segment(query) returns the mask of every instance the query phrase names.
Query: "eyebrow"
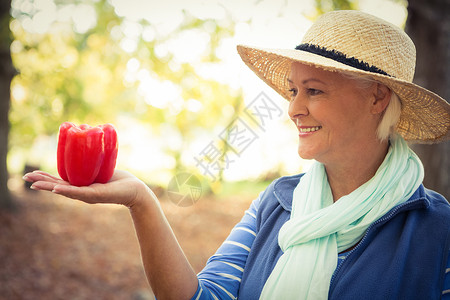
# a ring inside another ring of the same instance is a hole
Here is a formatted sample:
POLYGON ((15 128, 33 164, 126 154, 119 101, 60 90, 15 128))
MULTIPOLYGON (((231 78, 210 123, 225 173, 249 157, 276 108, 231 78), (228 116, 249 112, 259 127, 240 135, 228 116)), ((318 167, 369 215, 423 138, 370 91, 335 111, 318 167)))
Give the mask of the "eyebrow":
MULTIPOLYGON (((327 84, 321 80, 314 78, 309 78, 304 80, 303 79, 302 84, 305 84, 309 82, 309 81, 313 81, 321 83, 325 85, 327 84)), ((289 78, 287 78, 287 81, 292 84, 294 84, 293 80, 289 78)))

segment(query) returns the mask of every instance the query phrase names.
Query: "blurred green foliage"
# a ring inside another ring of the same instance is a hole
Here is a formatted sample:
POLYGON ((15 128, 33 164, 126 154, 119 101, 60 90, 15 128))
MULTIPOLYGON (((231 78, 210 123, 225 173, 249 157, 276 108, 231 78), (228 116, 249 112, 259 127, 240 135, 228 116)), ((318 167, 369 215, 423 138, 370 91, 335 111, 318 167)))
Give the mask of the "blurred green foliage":
MULTIPOLYGON (((198 18, 186 10, 181 10, 182 20, 178 23, 168 19, 167 23, 173 22, 177 26, 166 34, 158 33, 159 25, 144 18, 132 20, 119 16, 113 0, 13 0, 11 13, 13 17, 10 26, 13 37, 11 52, 14 65, 18 71, 11 85, 12 95, 10 145, 11 160, 15 160, 15 165, 39 161, 42 167, 55 171, 56 169, 42 163, 39 147, 33 147, 39 138, 49 137, 55 141, 59 125, 66 121, 93 125, 105 123, 122 124, 129 122, 131 127, 139 126, 152 133, 151 137, 163 139, 163 152, 173 160, 171 174, 188 169, 183 158, 183 151, 201 136, 214 136, 241 113, 244 105, 242 90, 199 73, 198 64, 219 66, 221 62, 220 49, 224 40, 234 38, 236 20, 225 5, 219 5, 226 11, 222 19, 198 18), (194 41, 189 41, 190 33, 206 37, 206 45, 197 62, 181 61, 173 54, 183 52, 183 47, 195 48, 194 41), (34 28, 30 23, 33 18, 46 18, 38 8, 37 4, 53 6, 53 17, 45 30, 34 28), (95 22, 80 29, 76 23, 74 15, 67 17, 82 6, 87 10, 82 12, 81 19, 89 19, 85 13, 91 11, 95 22), (166 137, 171 134, 178 136, 178 140, 172 144, 166 137), (176 39, 181 40, 186 44, 172 43, 176 39)), ((312 19, 327 11, 341 9, 357 9, 359 0, 312 0, 316 7, 307 16, 312 19)), ((191 167, 189 171, 195 173, 202 171, 191 167)), ((259 0, 253 0, 254 5, 261 4, 259 0)), ((250 23, 250 18, 238 21, 250 23)), ((228 150, 223 142, 223 154, 228 150)), ((162 181, 169 181, 166 175, 162 181)), ((147 159, 152 159, 150 152, 147 159)))
MULTIPOLYGON (((199 76, 191 64, 182 62, 173 67, 173 54, 169 52, 162 56, 154 52, 156 47, 185 31, 196 29, 207 31, 211 38, 207 50, 201 58, 202 62, 219 62, 216 51, 222 39, 233 35, 231 18, 222 26, 218 23, 208 19, 202 20, 195 18, 184 12, 184 18, 179 27, 166 36, 156 36, 152 39, 142 37, 144 30, 155 31, 152 24, 144 19, 133 23, 137 28, 133 34, 138 34, 136 48, 132 51, 127 51, 118 45, 127 38, 123 25, 127 20, 118 16, 109 1, 83 1, 96 9, 96 25, 85 32, 79 33, 70 22, 55 21, 45 33, 30 32, 25 29, 23 20, 33 17, 33 9, 22 11, 21 7, 33 5, 33 1, 17 0, 12 12, 14 19, 10 25, 14 38, 12 49, 13 62, 19 73, 12 82, 12 97, 10 145, 11 151, 22 151, 25 156, 37 137, 43 135, 54 136, 62 122, 69 121, 79 124, 84 123, 94 125, 108 122, 116 123, 119 118, 125 116, 152 128, 158 135, 162 125, 170 127, 182 136, 183 144, 189 143, 194 138, 196 130, 204 128, 213 128, 221 116, 224 103, 230 103, 239 109, 242 98, 241 92, 232 90, 227 85, 199 76), (139 79, 127 80, 126 75, 131 63, 137 64, 137 68, 153 75, 161 82, 169 82, 168 88, 179 88, 184 102, 194 99, 202 104, 202 109, 197 111, 188 110, 186 103, 177 105, 181 108, 173 113, 167 113, 169 110, 148 105, 144 95, 138 91, 143 88, 139 79)), ((183 169, 179 149, 174 149, 168 145, 167 152, 171 152, 176 160, 175 169, 183 169)), ((73 3, 65 1, 54 1, 58 10, 73 3)))
POLYGON ((358 4, 358 0, 315 0, 316 7, 319 14, 322 14, 328 11, 339 10, 348 10, 357 9, 358 4))

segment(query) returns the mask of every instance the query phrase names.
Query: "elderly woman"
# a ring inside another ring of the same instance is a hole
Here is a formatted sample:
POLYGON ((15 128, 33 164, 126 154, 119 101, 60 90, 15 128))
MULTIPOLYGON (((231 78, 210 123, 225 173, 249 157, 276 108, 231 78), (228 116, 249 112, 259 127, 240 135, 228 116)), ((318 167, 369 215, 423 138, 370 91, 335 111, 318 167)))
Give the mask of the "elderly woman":
POLYGON ((261 78, 289 101, 289 115, 298 130, 298 153, 303 158, 316 160, 307 173, 277 179, 255 200, 214 256, 210 258, 204 270, 196 276, 183 254, 151 190, 134 176, 118 170, 109 183, 77 188, 42 171, 27 174, 24 179, 33 182, 32 188, 49 191, 89 203, 118 203, 129 207, 140 243, 145 270, 153 291, 159 299, 258 299, 436 299, 450 295, 449 255, 450 243, 450 206, 442 196, 422 186, 424 171, 420 161, 404 141, 428 143, 443 141, 449 139, 450 119, 450 106, 437 95, 412 83, 415 65, 415 48, 408 36, 398 28, 375 17, 356 11, 338 11, 323 15, 307 32, 301 44, 292 50, 266 49, 238 46, 238 51, 245 63, 261 78))

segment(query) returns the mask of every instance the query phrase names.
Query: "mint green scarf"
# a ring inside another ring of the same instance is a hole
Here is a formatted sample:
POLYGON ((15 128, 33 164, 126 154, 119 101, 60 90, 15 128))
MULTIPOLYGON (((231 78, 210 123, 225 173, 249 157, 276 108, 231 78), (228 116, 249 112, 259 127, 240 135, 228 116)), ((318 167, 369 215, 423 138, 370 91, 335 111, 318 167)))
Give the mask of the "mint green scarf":
POLYGON ((391 142, 391 146, 383 162, 377 171, 374 177, 351 193, 334 202, 332 196, 325 169, 321 163, 315 162, 311 168, 301 179, 294 191, 291 218, 280 228, 278 242, 283 253, 264 286, 260 299, 327 299, 331 277, 337 265, 338 254, 354 245, 361 239, 369 225, 384 215, 395 206, 409 199, 422 182, 424 174, 423 167, 420 160, 400 136, 396 136, 391 142))

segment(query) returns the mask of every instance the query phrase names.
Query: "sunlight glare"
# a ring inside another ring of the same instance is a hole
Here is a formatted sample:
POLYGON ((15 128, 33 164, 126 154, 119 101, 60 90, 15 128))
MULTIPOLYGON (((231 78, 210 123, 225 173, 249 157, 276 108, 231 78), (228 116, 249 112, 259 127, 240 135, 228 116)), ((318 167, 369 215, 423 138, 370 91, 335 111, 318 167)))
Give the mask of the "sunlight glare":
POLYGON ((210 35, 204 31, 196 29, 190 30, 185 30, 179 33, 175 38, 171 39, 167 42, 167 47, 173 55, 174 60, 180 63, 193 63, 199 61, 202 57, 210 43, 210 35))
POLYGON ((191 98, 187 100, 185 105, 187 110, 191 112, 196 113, 202 110, 203 106, 203 105, 200 101, 191 98))
POLYGON ((407 10, 404 4, 401 3, 401 2, 389 0, 380 0, 376 1, 370 0, 361 0, 359 5, 361 10, 379 17, 400 27, 403 28, 405 24, 407 17, 407 10))
POLYGON ((169 52, 168 48, 166 44, 167 43, 160 43, 156 45, 155 44, 154 51, 155 55, 159 58, 162 59, 166 58, 168 56, 169 52))
MULTIPOLYGON (((56 6, 52 0, 37 0, 33 2, 27 1, 15 1, 19 7, 20 10, 27 11, 30 15, 23 15, 21 20, 23 26, 26 31, 34 33, 42 34, 48 31, 51 25, 55 21, 56 15, 56 6), (29 16, 32 15, 32 17, 29 16)), ((16 4, 13 4, 13 9, 16 4)))
POLYGON ((132 53, 137 50, 138 42, 134 39, 130 39, 132 38, 124 37, 120 42, 120 46, 122 49, 123 50, 128 53, 132 53))
POLYGON ((149 26, 145 26, 143 29, 142 33, 142 37, 144 41, 148 42, 152 42, 155 38, 156 37, 156 33, 153 27, 149 26))
POLYGON ((19 103, 23 102, 27 97, 27 89, 26 89, 21 85, 17 83, 11 85, 11 95, 14 101, 18 102, 19 103))
POLYGON ((157 33, 161 36, 165 36, 169 34, 179 27, 184 18, 182 11, 183 5, 181 0, 177 1, 141 0, 110 0, 111 3, 115 8, 116 15, 125 17, 129 20, 134 21, 146 20, 157 28, 157 33))
POLYGON ((189 5, 186 5, 186 10, 195 17, 202 20, 211 19, 221 19, 225 18, 226 14, 224 8, 217 2, 209 1, 211 2, 201 1, 189 1, 189 5))
POLYGON ((139 70, 140 66, 140 62, 139 60, 135 58, 132 58, 128 60, 127 65, 127 71, 132 72, 137 72, 139 70))
POLYGON ((164 174, 165 171, 173 169, 176 163, 174 158, 166 153, 167 141, 163 140, 151 130, 148 126, 144 126, 132 118, 123 116, 119 118, 117 126, 118 133, 121 138, 119 145, 119 153, 118 162, 119 166, 125 166, 137 172, 144 180, 151 180, 152 183, 165 184, 170 178, 170 174, 164 174), (152 174, 159 174, 154 179, 152 174))
POLYGON ((182 90, 179 86, 168 80, 160 81, 157 76, 153 75, 148 72, 147 74, 141 73, 139 78, 140 82, 138 89, 139 94, 144 97, 146 103, 154 107, 162 109, 168 108, 172 114, 177 114, 181 111, 183 103, 182 95, 182 90))
POLYGON ((82 34, 85 33, 96 25, 97 21, 97 14, 94 7, 92 5, 84 4, 78 4, 72 12, 72 16, 73 24, 75 32, 82 34))
POLYGON ((135 21, 125 20, 124 20, 120 26, 120 27, 122 31, 125 36, 131 39, 139 39, 143 30, 143 29, 142 25, 135 21))

